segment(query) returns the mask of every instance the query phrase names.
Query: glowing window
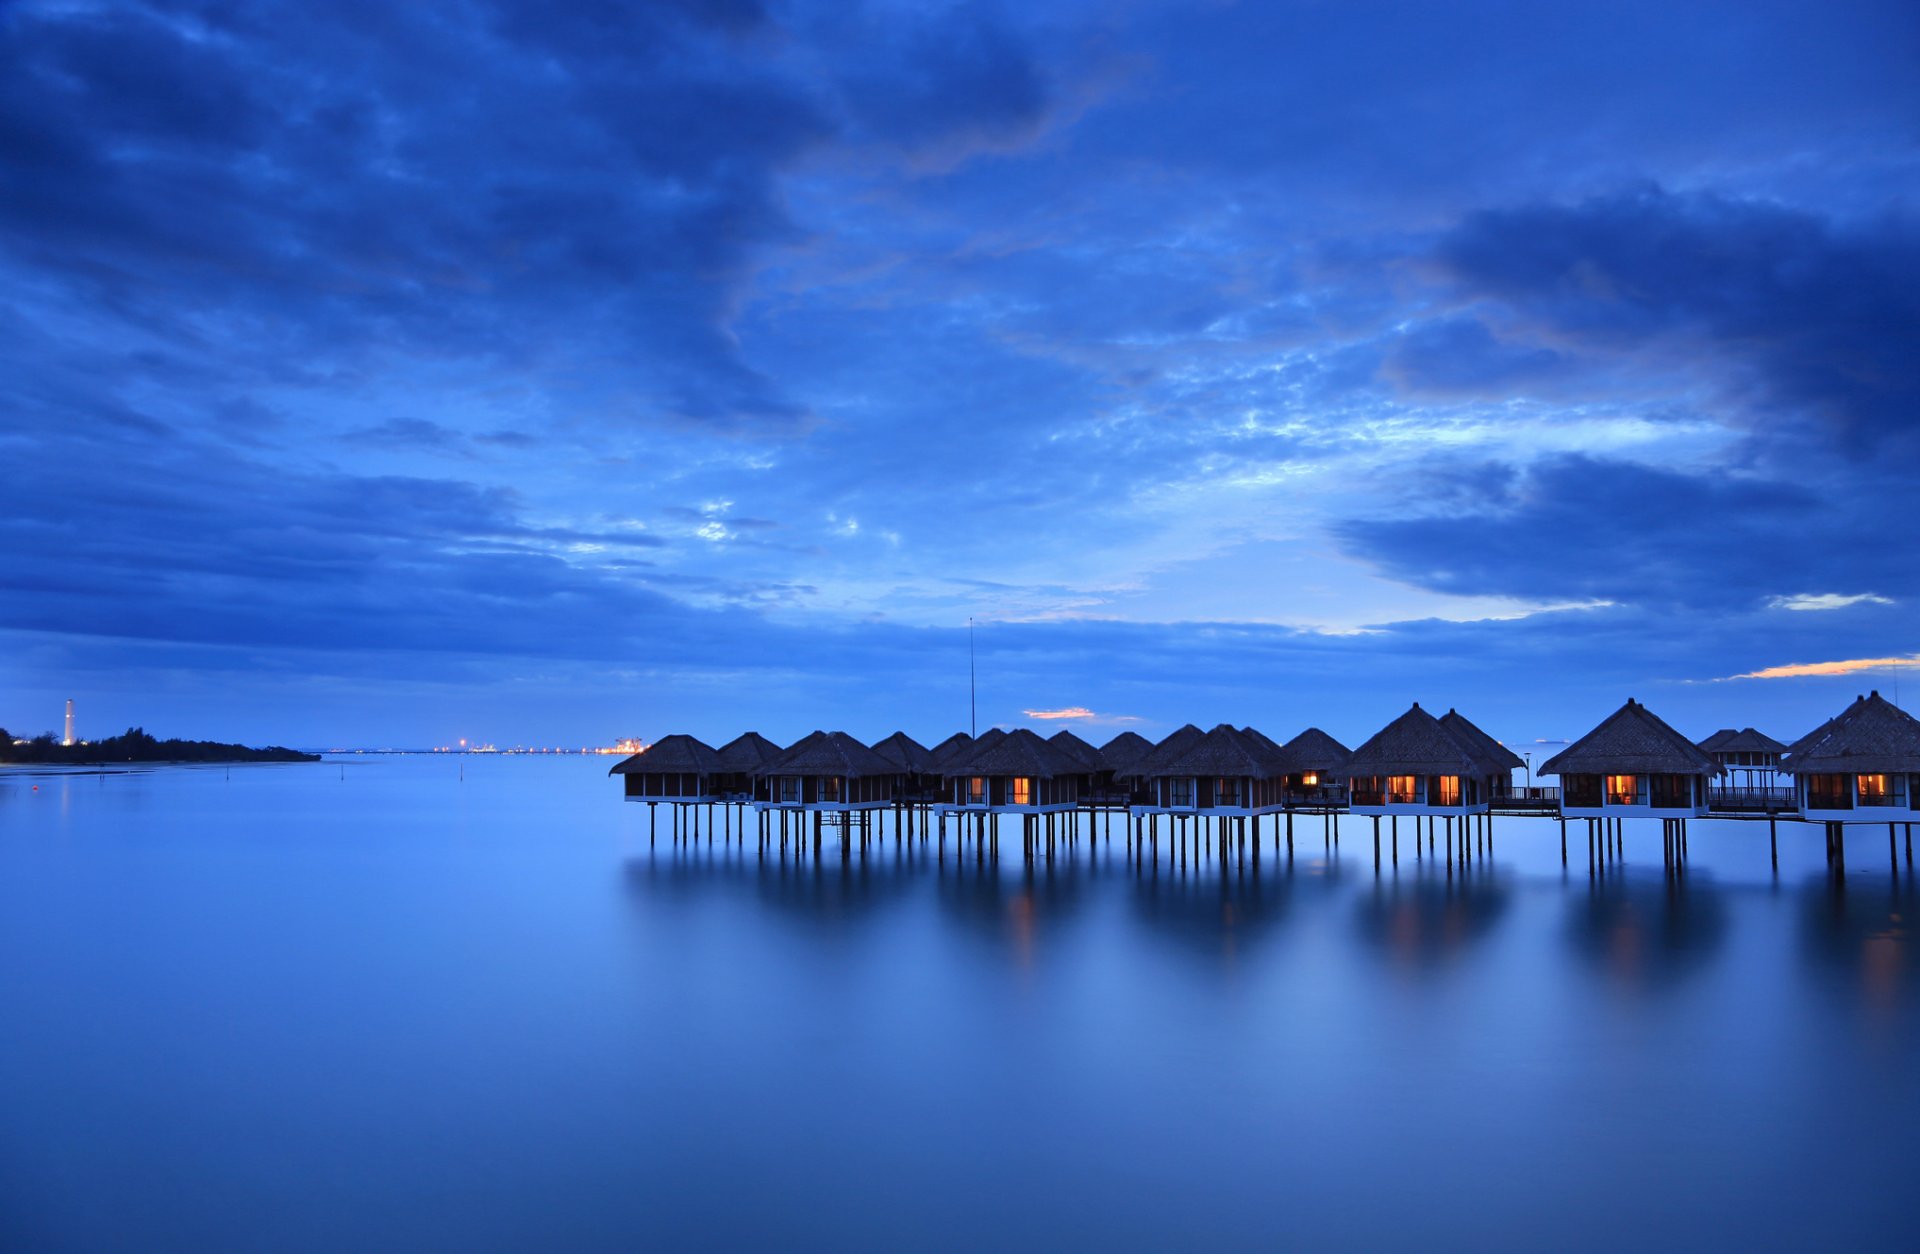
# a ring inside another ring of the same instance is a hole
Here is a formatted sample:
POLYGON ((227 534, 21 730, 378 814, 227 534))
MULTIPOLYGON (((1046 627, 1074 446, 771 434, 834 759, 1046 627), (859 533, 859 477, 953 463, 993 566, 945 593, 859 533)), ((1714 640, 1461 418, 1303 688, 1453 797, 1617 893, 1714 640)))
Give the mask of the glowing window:
POLYGON ((1608 775, 1606 779, 1607 800, 1609 804, 1621 804, 1626 805, 1639 804, 1640 798, 1639 777, 1632 775, 1608 775))
POLYGON ((1432 804, 1444 806, 1456 806, 1460 804, 1460 778, 1456 776, 1435 777, 1433 782, 1435 794, 1431 800, 1432 804))
POLYGON ((968 782, 968 804, 984 804, 986 796, 986 780, 982 777, 971 777, 968 782))
POLYGON ((1032 791, 1033 779, 1017 777, 1012 780, 1012 805, 1031 805, 1033 801, 1032 791))
POLYGON ((1417 777, 1412 776, 1390 776, 1388 780, 1388 795, 1387 800, 1389 804, 1415 804, 1420 800, 1417 777))

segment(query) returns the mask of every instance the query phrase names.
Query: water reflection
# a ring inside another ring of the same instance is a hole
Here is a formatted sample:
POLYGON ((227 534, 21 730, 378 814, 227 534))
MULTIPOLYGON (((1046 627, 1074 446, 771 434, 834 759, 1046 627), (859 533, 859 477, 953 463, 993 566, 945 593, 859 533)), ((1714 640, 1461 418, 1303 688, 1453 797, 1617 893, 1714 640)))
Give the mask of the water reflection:
MULTIPOLYGON (((1283 860, 1277 867, 1254 874, 1232 870, 1217 875, 1155 874, 1151 868, 1134 875, 1129 899, 1133 916, 1150 931, 1204 955, 1232 958, 1256 938, 1277 928, 1286 918, 1302 877, 1283 860)), ((1330 880, 1314 879, 1309 882, 1327 886, 1330 880)))
POLYGON ((1591 879, 1585 891, 1570 892, 1566 935, 1572 950, 1598 965, 1611 977, 1627 985, 1666 985, 1701 967, 1723 945, 1727 930, 1727 912, 1721 889, 1696 874, 1669 876, 1653 873, 1624 873, 1591 879))
POLYGON ((1393 964, 1414 970, 1451 962, 1473 944, 1489 935, 1510 907, 1511 887, 1490 865, 1476 863, 1460 869, 1426 862, 1412 874, 1380 879, 1357 902, 1356 923, 1363 938, 1387 954, 1393 964))
POLYGON ((762 856, 752 849, 702 845, 650 851, 628 860, 625 870, 628 887, 648 896, 683 899, 718 893, 750 895, 779 915, 800 917, 812 922, 855 920, 904 897, 916 883, 917 863, 905 855, 849 860, 762 856))
POLYGON ((1877 1005, 1895 1001, 1900 990, 1914 984, 1920 971, 1914 960, 1913 914, 1920 905, 1910 876, 1880 877, 1835 877, 1823 875, 1810 878, 1801 890, 1802 944, 1804 955, 1813 965, 1851 975, 1857 986, 1877 1005))

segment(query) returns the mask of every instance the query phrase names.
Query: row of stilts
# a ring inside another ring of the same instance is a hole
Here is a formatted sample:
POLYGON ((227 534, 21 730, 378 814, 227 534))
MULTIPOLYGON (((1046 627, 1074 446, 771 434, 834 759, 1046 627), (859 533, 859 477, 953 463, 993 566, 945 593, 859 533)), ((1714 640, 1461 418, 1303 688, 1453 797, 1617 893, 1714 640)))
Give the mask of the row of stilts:
MULTIPOLYGON (((1111 845, 1117 819, 1128 862, 1158 868, 1163 852, 1169 869, 1199 867, 1203 861, 1260 863, 1263 818, 1270 818, 1273 855, 1294 856, 1296 813, 1322 817, 1323 848, 1330 853, 1339 847, 1339 811, 1288 811, 1266 816, 1135 813, 1116 806, 1098 809, 1072 809, 1021 815, 1022 856, 1028 861, 1052 861, 1057 852, 1077 850, 1083 840, 1111 845)), ((758 851, 797 852, 822 857, 827 835, 835 836, 843 862, 885 840, 890 814, 894 843, 932 847, 944 859, 950 836, 957 857, 970 853, 980 863, 999 860, 999 825, 996 814, 944 811, 920 802, 882 808, 835 811, 774 808, 754 811, 758 851)), ((1412 825, 1411 844, 1415 860, 1444 858, 1449 871, 1493 852, 1492 815, 1386 816, 1372 816, 1374 865, 1399 864, 1402 816, 1412 825)), ((734 802, 697 803, 649 802, 649 846, 658 839, 658 804, 670 807, 670 836, 675 845, 719 837, 724 845, 745 844, 749 804, 734 802)), ((1568 822, 1586 822, 1589 873, 1598 875, 1625 857, 1623 818, 1559 818, 1562 866, 1569 862, 1568 822)), ((1688 857, 1687 819, 1662 819, 1662 861, 1669 875, 1685 874, 1688 857)), ((1906 872, 1913 866, 1913 823, 1888 823, 1890 864, 1899 874, 1903 828, 1906 872)), ((1845 871, 1845 824, 1824 822, 1827 865, 1838 875, 1845 871)), ((1778 819, 1768 817, 1771 863, 1778 870, 1778 819)))
MULTIPOLYGON (((1158 868, 1163 852, 1169 869, 1199 867, 1203 861, 1260 865, 1263 817, 1270 819, 1273 855, 1294 856, 1296 811, 1263 816, 1133 813, 1117 806, 1099 809, 1070 809, 1021 815, 1022 856, 1028 861, 1052 861, 1057 853, 1077 851, 1083 840, 1111 848, 1117 820, 1128 862, 1158 868)), ((978 862, 998 861, 1000 826, 994 813, 947 812, 928 805, 909 804, 883 808, 837 811, 776 807, 754 811, 757 848, 762 853, 811 852, 816 859, 823 857, 828 835, 835 836, 843 862, 886 839, 889 813, 894 845, 930 845, 944 858, 950 832, 957 857, 971 853, 978 862)), ((698 843, 703 833, 710 847, 717 834, 723 846, 745 842, 748 804, 735 802, 693 803, 649 802, 649 847, 657 844, 660 804, 669 806, 670 840, 676 845, 698 843)), ((1438 858, 1443 850, 1448 866, 1468 863, 1492 851, 1491 816, 1425 816, 1425 853, 1421 846, 1421 818, 1409 817, 1414 858, 1438 858)), ((1338 811, 1302 811, 1322 818, 1323 850, 1333 852, 1341 842, 1338 811)), ((1390 816, 1385 849, 1396 867, 1400 857, 1400 816, 1390 816)), ((1382 859, 1382 826, 1378 816, 1373 820, 1375 867, 1382 859)))

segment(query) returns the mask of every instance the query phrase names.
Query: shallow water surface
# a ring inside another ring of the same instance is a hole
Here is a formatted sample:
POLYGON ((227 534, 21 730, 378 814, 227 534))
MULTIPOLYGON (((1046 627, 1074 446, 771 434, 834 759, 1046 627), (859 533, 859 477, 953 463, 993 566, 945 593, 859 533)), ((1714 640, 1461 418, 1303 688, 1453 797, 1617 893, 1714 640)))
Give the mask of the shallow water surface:
POLYGON ((648 838, 647 807, 623 804, 601 758, 363 758, 317 765, 0 777, 0 1249, 675 1248, 1369 1248, 1416 1243, 1435 1248, 1912 1248, 1911 1177, 1920 1103, 1920 979, 1909 922, 1916 897, 1882 830, 1854 835, 1843 880, 1827 874, 1818 829, 1783 826, 1777 875, 1762 824, 1694 823, 1687 876, 1663 876, 1657 823, 1628 829, 1625 861, 1590 877, 1581 837, 1563 870, 1555 824, 1501 820, 1493 854, 1465 869, 1411 854, 1375 869, 1369 828, 1348 819, 1337 852, 1303 823, 1293 856, 1191 868, 1130 866, 1120 836, 1026 871, 1011 831, 997 867, 886 840, 847 865, 648 838))

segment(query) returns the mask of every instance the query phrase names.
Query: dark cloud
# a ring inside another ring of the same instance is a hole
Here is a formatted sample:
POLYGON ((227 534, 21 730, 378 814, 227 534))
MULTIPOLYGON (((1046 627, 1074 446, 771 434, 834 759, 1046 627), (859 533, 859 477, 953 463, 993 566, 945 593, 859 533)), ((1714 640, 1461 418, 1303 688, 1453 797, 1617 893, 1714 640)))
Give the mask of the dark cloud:
POLYGON ((1452 317, 1421 323, 1397 338, 1387 356, 1384 370, 1401 388, 1415 392, 1488 396, 1545 384, 1568 373, 1565 355, 1541 346, 1508 343, 1497 339, 1482 321, 1469 317, 1452 317))
POLYGON ((1866 499, 1836 501, 1809 487, 1733 474, 1691 474, 1581 455, 1542 461, 1520 474, 1500 465, 1487 468, 1481 487, 1448 515, 1348 521, 1336 530, 1351 550, 1411 584, 1447 593, 1574 601, 1603 600, 1636 606, 1724 611, 1755 608, 1769 598, 1809 587, 1909 596, 1920 594, 1920 560, 1890 536, 1880 503, 1866 499))
POLYGON ((1890 437, 1909 450, 1920 427, 1920 374, 1912 360, 1920 335, 1920 224, 1901 213, 1853 225, 1776 204, 1702 195, 1682 196, 1654 189, 1567 206, 1547 205, 1476 212, 1442 240, 1437 255, 1465 287, 1504 301, 1533 326, 1556 336, 1614 349, 1707 357, 1731 393, 1730 403, 1755 428, 1783 419, 1815 419, 1848 453, 1866 457, 1890 437))

